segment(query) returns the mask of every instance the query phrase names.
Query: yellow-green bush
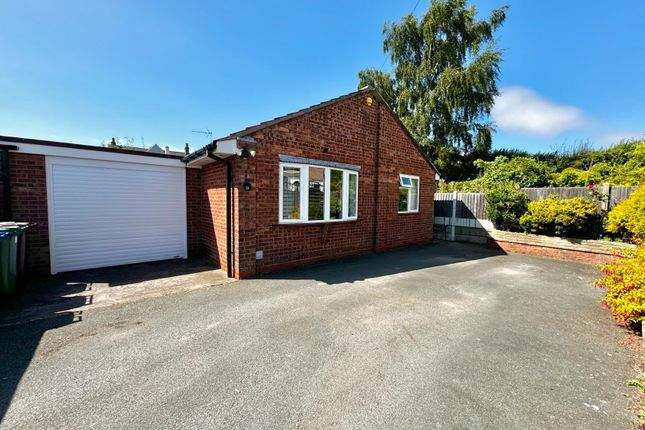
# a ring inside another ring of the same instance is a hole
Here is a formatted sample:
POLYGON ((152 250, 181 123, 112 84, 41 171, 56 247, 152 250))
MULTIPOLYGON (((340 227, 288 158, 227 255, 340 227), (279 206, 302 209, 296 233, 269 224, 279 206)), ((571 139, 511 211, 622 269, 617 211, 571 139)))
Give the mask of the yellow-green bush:
POLYGON ((569 199, 558 199, 555 195, 547 199, 529 203, 528 210, 520 219, 520 226, 526 233, 541 234, 552 236, 577 237, 596 237, 599 232, 599 216, 596 203, 581 197, 569 199))
POLYGON ((641 246, 634 250, 625 250, 616 254, 616 259, 601 266, 604 276, 594 283, 600 287, 606 289, 606 295, 600 302, 611 311, 614 319, 629 326, 633 326, 642 322, 645 317, 645 247, 641 246))
POLYGON ((550 185, 558 187, 571 187, 586 186, 589 182, 589 172, 578 169, 569 167, 562 170, 561 172, 552 174, 549 181, 550 185))
POLYGON ((625 238, 635 241, 645 241, 645 186, 641 186, 630 197, 617 205, 609 212, 607 222, 607 231, 620 234, 625 238))
POLYGON ((595 164, 588 170, 583 170, 571 167, 566 168, 558 173, 551 174, 549 180, 550 185, 558 187, 577 187, 586 186, 591 183, 600 183, 606 180, 611 176, 615 169, 610 164, 603 162, 595 164))

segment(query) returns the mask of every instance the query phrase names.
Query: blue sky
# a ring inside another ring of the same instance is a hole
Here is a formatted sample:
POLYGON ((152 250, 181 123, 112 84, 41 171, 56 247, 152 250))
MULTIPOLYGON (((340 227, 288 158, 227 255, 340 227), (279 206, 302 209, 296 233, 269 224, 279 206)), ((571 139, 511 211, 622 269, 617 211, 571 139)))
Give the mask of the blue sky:
MULTIPOLYGON (((113 136, 130 136, 139 144, 181 147, 188 141, 193 149, 206 143, 205 137, 190 131, 210 129, 216 137, 357 89, 357 70, 383 64, 382 23, 397 20, 414 7, 416 0, 312 1, 198 1, 190 2, 106 0, 56 2, 23 0, 2 2, 3 19, 0 38, 0 134, 97 145, 113 136)), ((505 3, 510 4, 507 20, 499 35, 499 46, 506 49, 500 82, 503 92, 493 116, 499 128, 494 138, 494 147, 514 147, 533 151, 548 150, 584 139, 605 146, 622 137, 645 137, 645 3, 641 0, 624 0, 620 2, 566 0, 510 1, 479 0, 475 3, 483 16, 505 3)), ((415 14, 420 15, 429 4, 422 0, 415 14)))

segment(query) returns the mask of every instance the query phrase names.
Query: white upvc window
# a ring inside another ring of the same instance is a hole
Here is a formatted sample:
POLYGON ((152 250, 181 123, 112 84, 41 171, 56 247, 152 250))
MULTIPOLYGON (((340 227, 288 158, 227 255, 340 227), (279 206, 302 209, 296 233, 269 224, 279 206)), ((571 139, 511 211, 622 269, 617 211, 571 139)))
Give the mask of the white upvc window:
POLYGON ((417 213, 419 209, 419 192, 420 180, 418 176, 400 174, 399 182, 398 213, 417 213))
POLYGON ((357 219, 358 213, 358 172, 340 168, 310 164, 280 163, 279 188, 279 222, 284 224, 293 223, 313 223, 351 221, 357 219))

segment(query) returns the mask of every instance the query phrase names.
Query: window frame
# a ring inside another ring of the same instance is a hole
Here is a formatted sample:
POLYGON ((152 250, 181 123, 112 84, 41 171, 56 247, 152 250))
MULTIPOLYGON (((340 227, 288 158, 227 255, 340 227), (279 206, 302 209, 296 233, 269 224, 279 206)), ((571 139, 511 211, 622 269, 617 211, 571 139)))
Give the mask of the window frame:
POLYGON ((419 212, 420 204, 420 180, 419 176, 412 175, 406 174, 399 174, 399 186, 397 190, 397 214, 415 214, 419 212), (407 210, 403 211, 398 210, 399 198, 398 192, 402 189, 408 190, 407 210), (414 187, 413 186, 413 180, 417 181, 416 208, 415 210, 410 209, 412 206, 412 201, 410 198, 411 191, 414 187), (410 186, 403 185, 405 178, 410 180, 410 186))
POLYGON ((347 222, 355 221, 358 219, 359 183, 359 171, 330 166, 315 164, 313 163, 309 164, 286 162, 279 162, 278 222, 285 225, 294 224, 313 224, 347 222), (299 198, 300 210, 300 219, 283 219, 284 167, 289 168, 300 168, 300 194, 299 198), (324 170, 324 188, 323 207, 324 215, 322 220, 309 220, 309 167, 319 168, 324 170), (343 176, 341 196, 343 217, 340 219, 330 219, 331 170, 342 171, 343 176), (356 210, 354 216, 349 217, 349 177, 350 173, 356 175, 356 210))

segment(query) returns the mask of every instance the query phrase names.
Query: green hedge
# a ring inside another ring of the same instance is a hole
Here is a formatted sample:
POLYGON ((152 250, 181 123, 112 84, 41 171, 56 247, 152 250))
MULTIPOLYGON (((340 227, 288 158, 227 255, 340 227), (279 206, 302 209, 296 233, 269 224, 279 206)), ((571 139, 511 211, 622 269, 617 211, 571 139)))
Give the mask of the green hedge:
POLYGON ((591 201, 581 197, 569 199, 559 199, 552 195, 549 199, 529 203, 527 212, 521 216, 519 223, 522 229, 528 233, 568 237, 585 237, 590 238, 597 237, 601 231, 600 220, 596 204, 591 201))
POLYGON ((526 212, 528 204, 528 198, 514 183, 504 183, 498 185, 487 192, 485 196, 486 202, 486 210, 489 219, 497 229, 513 231, 518 231, 520 226, 519 223, 520 217, 526 212))

